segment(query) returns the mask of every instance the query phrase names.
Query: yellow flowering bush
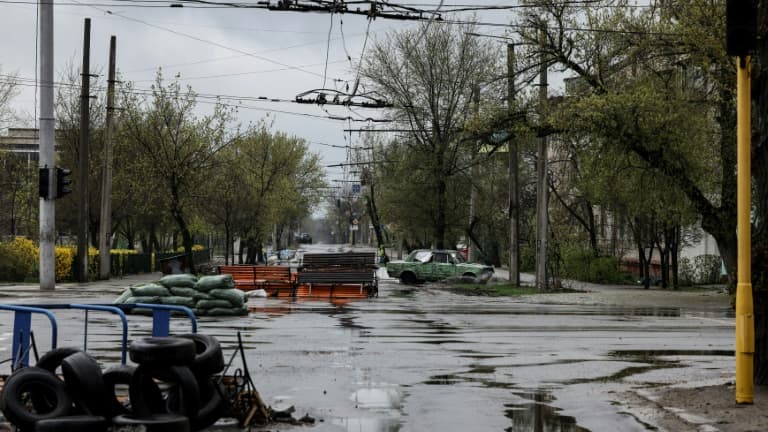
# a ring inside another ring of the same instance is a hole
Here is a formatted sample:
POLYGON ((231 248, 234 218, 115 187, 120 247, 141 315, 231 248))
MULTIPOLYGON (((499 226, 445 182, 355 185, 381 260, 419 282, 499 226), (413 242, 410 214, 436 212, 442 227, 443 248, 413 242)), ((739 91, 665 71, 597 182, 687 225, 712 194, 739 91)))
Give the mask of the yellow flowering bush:
POLYGON ((71 279, 73 261, 76 254, 76 248, 72 247, 65 247, 57 246, 55 249, 55 278, 57 282, 71 279))
MULTIPOLYGON (((192 250, 193 252, 200 251, 204 250, 205 248, 203 245, 195 244, 192 246, 192 250)), ((185 251, 183 246, 181 246, 176 249, 176 252, 183 252, 185 251)))
POLYGON ((39 260, 39 250, 33 241, 24 237, 15 237, 8 245, 15 253, 19 255, 31 266, 39 260))

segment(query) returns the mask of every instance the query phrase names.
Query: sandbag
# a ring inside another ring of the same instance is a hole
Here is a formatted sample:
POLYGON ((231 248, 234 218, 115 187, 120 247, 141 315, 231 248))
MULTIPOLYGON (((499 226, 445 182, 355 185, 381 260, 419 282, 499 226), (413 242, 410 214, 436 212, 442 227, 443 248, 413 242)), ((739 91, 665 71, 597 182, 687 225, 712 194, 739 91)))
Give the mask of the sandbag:
POLYGON ((247 315, 248 311, 247 307, 243 306, 238 308, 217 308, 209 309, 205 310, 205 313, 210 316, 226 316, 247 315))
POLYGON ((159 304, 159 297, 147 296, 133 296, 128 298, 125 302, 126 303, 131 304, 136 303, 140 303, 159 304))
POLYGON ((232 307, 242 307, 245 302, 245 296, 243 291, 234 288, 232 289, 213 289, 208 293, 213 297, 219 299, 227 300, 232 307))
POLYGON ((220 275, 203 276, 195 283, 195 288, 199 291, 207 292, 214 289, 232 289, 235 285, 231 274, 224 274, 220 275))
POLYGON ((195 307, 198 309, 203 309, 224 308, 233 308, 229 301, 221 299, 211 299, 209 300, 198 300, 195 307))
POLYGON ((162 304, 171 305, 183 306, 191 308, 195 307, 196 303, 195 299, 189 297, 175 296, 168 296, 164 297, 160 297, 160 301, 162 304))
POLYGON ((113 304, 121 304, 125 303, 127 299, 133 296, 133 293, 130 288, 126 288, 113 302, 113 304))
POLYGON ((148 283, 144 285, 129 287, 134 296, 139 297, 156 297, 169 296, 170 294, 167 288, 161 285, 154 283, 148 283))
POLYGON ((160 279, 160 283, 166 287, 185 287, 192 288, 196 285, 197 279, 195 275, 189 274, 174 274, 172 275, 167 275, 160 279))
POLYGON ((175 296, 179 296, 193 298, 198 291, 196 289, 187 287, 170 287, 169 290, 171 294, 175 296))

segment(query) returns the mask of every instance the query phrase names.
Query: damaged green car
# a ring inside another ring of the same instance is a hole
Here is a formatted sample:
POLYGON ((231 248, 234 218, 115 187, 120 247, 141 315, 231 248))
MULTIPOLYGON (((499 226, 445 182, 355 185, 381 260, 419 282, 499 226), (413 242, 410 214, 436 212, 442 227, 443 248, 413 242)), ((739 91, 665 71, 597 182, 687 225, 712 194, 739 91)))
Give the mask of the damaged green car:
POLYGON ((386 267, 389 277, 398 278, 402 284, 414 284, 425 281, 436 281, 452 277, 470 277, 485 281, 491 277, 494 271, 492 266, 466 262, 463 256, 456 250, 433 250, 419 249, 411 252, 405 260, 387 262, 386 267))

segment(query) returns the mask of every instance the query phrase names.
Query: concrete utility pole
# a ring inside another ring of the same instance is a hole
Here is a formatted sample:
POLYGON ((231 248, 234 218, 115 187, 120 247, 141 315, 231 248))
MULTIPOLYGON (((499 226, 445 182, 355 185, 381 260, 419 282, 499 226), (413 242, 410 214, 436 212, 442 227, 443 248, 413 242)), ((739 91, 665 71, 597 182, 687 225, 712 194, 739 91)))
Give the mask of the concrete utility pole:
MULTIPOLYGON (((546 291, 549 289, 546 269, 547 263, 548 205, 547 158, 547 138, 543 133, 538 144, 537 159, 537 219, 536 268, 536 285, 539 291, 546 291)), ((539 120, 539 125, 543 126, 547 102, 547 90, 548 86, 547 77, 548 62, 543 49, 545 42, 546 33, 543 28, 540 33, 540 77, 539 100, 540 107, 539 120)))
POLYGON ((82 82, 81 89, 80 122, 79 165, 79 184, 78 230, 77 265, 77 277, 79 282, 86 282, 88 277, 88 228, 87 224, 88 216, 88 192, 87 188, 89 164, 88 165, 89 147, 89 114, 90 98, 89 89, 90 73, 89 69, 90 49, 90 18, 85 18, 84 27, 83 62, 81 73, 82 82))
POLYGON ((40 251, 39 277, 41 290, 55 290, 55 203, 54 199, 55 191, 53 185, 55 157, 54 149, 55 137, 54 96, 53 88, 54 62, 54 45, 53 0, 40 0, 40 82, 40 100, 39 167, 51 169, 49 173, 49 189, 52 193, 51 197, 41 197, 39 223, 40 251))
MULTIPOLYGON (((509 220, 510 240, 509 275, 509 280, 512 285, 520 285, 519 270, 519 197, 518 174, 518 148, 516 139, 512 139, 508 142, 509 172, 509 220)), ((515 62, 514 44, 507 44, 508 90, 508 113, 511 118, 514 108, 515 89, 514 80, 514 60, 515 62)))
POLYGON ((110 40, 109 63, 107 97, 106 130, 104 146, 104 162, 102 179, 101 198, 99 242, 99 279, 109 279, 110 271, 111 207, 112 175, 112 145, 114 130, 114 99, 115 77, 116 49, 116 36, 111 36, 110 40))

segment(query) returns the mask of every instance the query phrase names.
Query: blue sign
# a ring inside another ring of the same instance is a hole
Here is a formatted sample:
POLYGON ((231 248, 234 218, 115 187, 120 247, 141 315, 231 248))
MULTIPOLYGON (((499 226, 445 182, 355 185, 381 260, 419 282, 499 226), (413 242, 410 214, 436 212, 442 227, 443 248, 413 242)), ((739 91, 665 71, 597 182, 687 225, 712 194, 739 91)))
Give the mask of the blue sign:
POLYGON ((359 184, 352 184, 352 192, 358 194, 361 192, 361 185, 359 184))

